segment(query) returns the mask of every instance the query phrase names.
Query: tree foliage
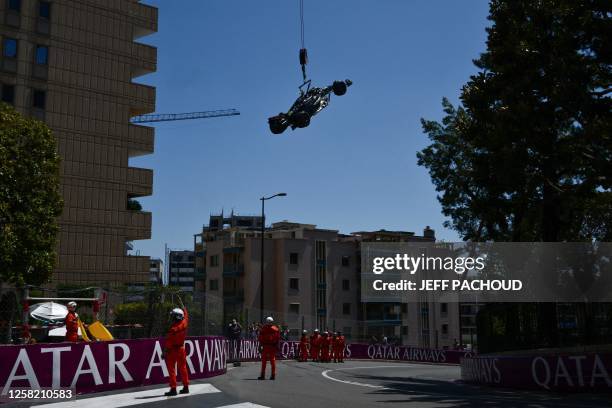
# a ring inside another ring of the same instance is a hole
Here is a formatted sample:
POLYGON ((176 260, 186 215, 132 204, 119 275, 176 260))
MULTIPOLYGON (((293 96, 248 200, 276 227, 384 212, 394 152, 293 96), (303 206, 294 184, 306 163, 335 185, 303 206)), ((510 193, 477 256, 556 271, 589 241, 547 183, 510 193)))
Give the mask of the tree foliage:
POLYGON ((490 4, 487 50, 474 62, 478 70, 462 88, 459 107, 454 107, 444 98, 443 105, 445 115, 441 123, 422 119, 422 126, 432 143, 417 154, 419 164, 426 167, 438 192, 443 213, 451 219, 446 226, 456 229, 465 240, 526 241, 558 241, 607 240, 612 239, 612 150, 610 110, 612 53, 610 17, 612 13, 612 3, 592 0, 527 0, 513 1, 493 0, 490 4))
POLYGON ((60 159, 57 151, 56 140, 49 129, 44 123, 21 116, 11 106, 1 103, 0 108, 0 277, 3 281, 19 285, 28 284, 38 285, 49 280, 56 258, 56 244, 58 229, 57 219, 62 209, 62 202, 59 190, 59 169, 60 159))
POLYGON ((127 209, 131 211, 140 211, 142 210, 142 206, 139 201, 138 201, 134 199, 128 199, 127 204, 127 209))

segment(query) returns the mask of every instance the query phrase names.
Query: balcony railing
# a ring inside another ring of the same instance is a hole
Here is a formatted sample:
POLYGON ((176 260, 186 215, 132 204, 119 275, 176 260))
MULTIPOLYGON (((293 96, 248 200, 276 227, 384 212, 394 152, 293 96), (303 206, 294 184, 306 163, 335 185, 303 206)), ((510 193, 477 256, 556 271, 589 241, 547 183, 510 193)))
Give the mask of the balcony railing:
POLYGON ((369 319, 364 321, 365 325, 370 326, 386 326, 401 325, 402 321, 399 319, 396 320, 392 319, 369 319))
POLYGON ((239 246, 233 246, 231 247, 227 247, 223 248, 223 253, 227 253, 229 254, 236 253, 240 253, 243 249, 243 247, 239 246))
POLYGON ((152 86, 133 82, 129 86, 130 112, 132 116, 142 115, 147 113, 154 112, 155 110, 156 89, 152 86))
POLYGON ((366 316, 366 321, 401 321, 401 316, 397 314, 389 314, 375 313, 371 313, 366 316))
POLYGON ((153 171, 150 169, 139 168, 131 167, 127 167, 127 174, 128 192, 133 196, 146 196, 151 195, 152 191, 153 179, 153 171))
POLYGON ((128 153, 130 158, 152 153, 154 149, 154 129, 150 127, 138 125, 130 124, 128 130, 128 153))
POLYGON ((242 276, 244 273, 244 265, 242 264, 224 264, 223 269, 223 276, 226 277, 235 277, 242 276))

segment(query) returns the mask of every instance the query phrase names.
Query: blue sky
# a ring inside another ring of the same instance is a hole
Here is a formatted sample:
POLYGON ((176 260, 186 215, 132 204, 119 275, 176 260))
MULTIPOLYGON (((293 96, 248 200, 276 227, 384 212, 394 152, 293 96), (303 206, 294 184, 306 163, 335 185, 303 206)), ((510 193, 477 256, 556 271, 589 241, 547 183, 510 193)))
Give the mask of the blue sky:
POLYGON ((420 118, 441 119, 441 100, 444 95, 456 103, 461 87, 475 71, 472 61, 485 47, 488 5, 486 1, 342 0, 305 0, 306 45, 311 60, 307 72, 315 85, 326 86, 336 79, 350 78, 354 83, 345 96, 332 98, 329 107, 313 118, 310 127, 273 136, 267 128, 267 118, 288 109, 297 96, 301 75, 298 61, 299 37, 298 0, 189 0, 173 1, 151 0, 146 2, 159 8, 159 33, 139 40, 158 47, 158 72, 137 79, 157 87, 157 113, 184 112, 229 108, 239 109, 241 116, 160 124, 156 125, 155 154, 130 160, 130 165, 154 169, 154 196, 139 199, 145 210, 153 212, 152 240, 134 242, 141 254, 162 258, 165 242, 172 248, 192 248, 193 237, 212 213, 235 210, 238 214, 258 214, 261 196, 283 191, 289 196, 267 201, 267 221, 293 220, 347 232, 376 229, 421 231, 429 224, 441 239, 458 240, 456 232, 442 228, 443 218, 433 185, 425 169, 417 166, 415 154, 429 142, 421 130, 420 118))

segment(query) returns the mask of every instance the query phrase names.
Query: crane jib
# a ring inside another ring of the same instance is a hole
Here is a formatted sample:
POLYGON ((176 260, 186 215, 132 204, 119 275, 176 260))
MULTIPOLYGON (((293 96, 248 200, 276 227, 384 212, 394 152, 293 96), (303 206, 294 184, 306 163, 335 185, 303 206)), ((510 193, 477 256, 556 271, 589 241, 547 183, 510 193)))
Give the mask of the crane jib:
POLYGON ((228 109, 224 110, 216 110, 199 112, 179 113, 157 114, 149 114, 132 117, 130 121, 132 123, 147 123, 169 121, 189 120, 219 117, 240 115, 239 111, 235 109, 228 109))

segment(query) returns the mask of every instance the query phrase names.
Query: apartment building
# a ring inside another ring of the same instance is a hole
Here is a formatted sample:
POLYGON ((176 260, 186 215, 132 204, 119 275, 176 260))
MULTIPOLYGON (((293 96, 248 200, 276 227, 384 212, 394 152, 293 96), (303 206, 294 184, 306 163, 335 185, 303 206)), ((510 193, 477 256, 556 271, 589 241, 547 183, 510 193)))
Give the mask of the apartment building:
POLYGON ((348 334, 357 333, 358 313, 358 284, 359 263, 356 253, 357 244, 353 241, 344 241, 336 230, 321 229, 311 224, 292 223, 285 221, 273 224, 264 231, 264 310, 261 314, 260 304, 261 216, 233 216, 223 219, 216 216, 211 217, 209 225, 204 227, 202 233, 195 236, 196 265, 202 277, 201 289, 206 293, 207 304, 223 311, 212 315, 217 327, 233 318, 240 318, 244 322, 259 321, 261 315, 273 315, 278 323, 290 328, 292 334, 296 334, 303 328, 312 329, 343 330, 348 334))
POLYGON ((155 48, 135 41, 157 31, 157 9, 135 0, 52 0, 1 0, 0 5, 0 100, 13 105, 20 113, 45 121, 57 138, 61 158, 61 192, 65 203, 60 220, 58 263, 52 279, 57 283, 114 285, 147 281, 149 277, 149 258, 144 256, 127 256, 126 244, 133 240, 150 238, 151 214, 128 206, 129 199, 152 194, 152 170, 130 167, 129 158, 153 153, 153 128, 130 124, 130 117, 155 111, 155 88, 133 82, 136 77, 156 71, 157 52, 155 48))
POLYGON ((178 286, 183 292, 194 292, 195 282, 195 260, 194 251, 182 250, 170 250, 168 256, 168 281, 170 286, 178 286))
MULTIPOLYGON (((452 347, 460 332, 460 305, 456 302, 442 302, 432 297, 396 303, 361 303, 361 244, 369 242, 435 243, 435 232, 427 226, 421 236, 405 231, 363 231, 345 235, 335 230, 317 228, 314 224, 293 223, 286 221, 274 223, 264 231, 264 313, 260 313, 261 217, 254 216, 242 217, 240 223, 232 217, 213 216, 200 234, 194 236, 194 248, 200 284, 196 290, 205 293, 207 308, 212 310, 209 315, 209 327, 223 327, 232 317, 247 322, 258 322, 261 316, 273 315, 278 323, 289 328, 295 336, 303 329, 341 330, 354 340, 397 340, 404 344, 425 347, 452 347)), ((468 317, 464 316, 464 322, 473 321, 468 317)))
POLYGON ((150 258, 149 278, 149 282, 153 284, 162 284, 163 280, 164 265, 162 260, 158 258, 150 258))

